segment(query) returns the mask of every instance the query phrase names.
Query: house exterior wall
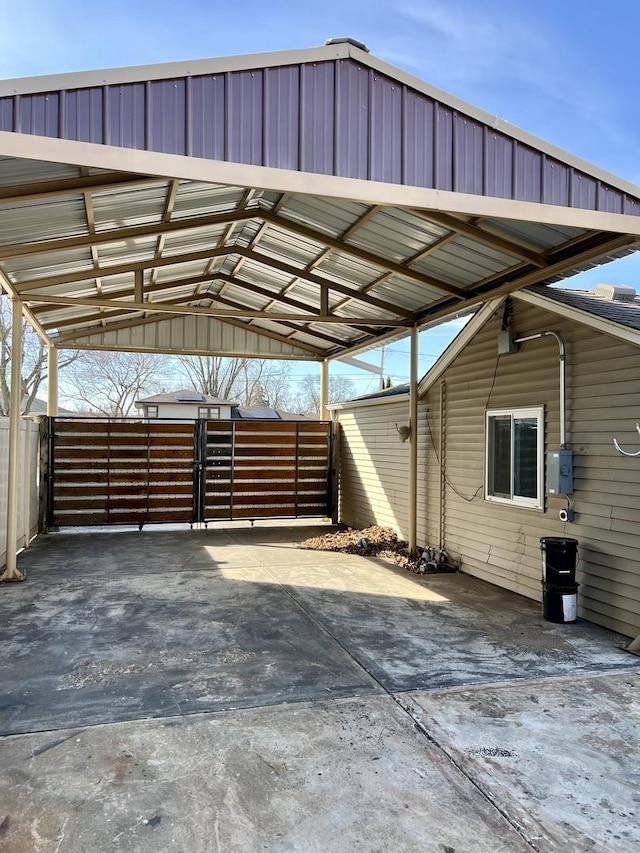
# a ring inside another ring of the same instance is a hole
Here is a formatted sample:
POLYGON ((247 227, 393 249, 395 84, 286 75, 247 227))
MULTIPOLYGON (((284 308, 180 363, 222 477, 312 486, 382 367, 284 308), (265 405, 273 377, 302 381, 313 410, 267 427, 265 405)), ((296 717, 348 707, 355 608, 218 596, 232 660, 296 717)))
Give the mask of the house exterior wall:
MULTIPOLYGON (((541 598, 541 560, 539 540, 542 536, 567 536, 579 539, 579 613, 587 619, 630 636, 640 634, 640 564, 637 557, 640 544, 640 460, 622 457, 613 448, 612 437, 627 434, 637 418, 640 399, 640 349, 580 324, 514 300, 510 326, 521 336, 552 329, 564 337, 567 350, 567 440, 574 453, 574 523, 561 523, 557 513, 567 504, 564 498, 546 497, 543 511, 488 502, 483 499, 485 409, 545 406, 545 451, 559 447, 559 364, 557 343, 551 338, 524 343, 518 353, 501 356, 496 370, 497 342, 502 312, 487 323, 426 394, 432 432, 438 445, 440 438, 440 399, 444 399, 444 471, 449 484, 444 490, 444 546, 464 571, 537 600, 541 598)), ((437 513, 429 512, 441 498, 437 476, 429 477, 427 505, 418 510, 426 514, 427 537, 437 538, 437 513)), ((429 470, 438 471, 433 447, 427 448, 429 470)))
MULTIPOLYGON (((358 528, 375 524, 392 527, 403 538, 408 538, 408 502, 409 442, 401 443, 396 427, 409 424, 409 399, 404 397, 399 400, 390 400, 382 404, 378 401, 338 410, 336 414, 340 430, 340 492, 339 515, 341 523, 358 528)), ((425 478, 419 475, 418 492, 418 504, 423 506, 425 497, 425 478)), ((418 471, 425 471, 424 441, 419 439, 419 454, 418 471)), ((425 531, 419 529, 419 542, 425 531)), ((423 419, 419 411, 419 422, 423 419)))
MULTIPOLYGON (((231 407, 222 405, 216 407, 216 404, 198 403, 197 405, 189 404, 167 404, 159 403, 157 419, 169 419, 196 420, 198 417, 198 408, 203 407, 214 408, 218 407, 220 410, 220 419, 231 419, 231 407)), ((146 408, 141 416, 146 417, 146 408)))
MULTIPOLYGON (((582 617, 629 636, 640 635, 640 458, 624 458, 613 448, 613 436, 633 442, 640 406, 640 348, 513 298, 510 327, 521 336, 551 330, 563 335, 567 352, 567 440, 574 453, 574 523, 562 523, 557 516, 567 500, 545 496, 542 511, 484 500, 485 410, 544 406, 545 452, 559 447, 559 354, 557 342, 551 337, 522 344, 518 352, 497 358, 497 338, 502 322, 502 308, 484 325, 431 386, 420 401, 418 432, 419 449, 418 544, 443 545, 463 571, 536 600, 541 600, 541 559, 539 539, 544 536, 568 536, 579 540, 579 612, 582 617)), ((408 421, 407 399, 368 406, 346 404, 337 414, 341 429, 341 484, 340 519, 347 524, 358 527, 373 522, 392 526, 407 537, 408 446, 399 442, 394 424, 408 421)))

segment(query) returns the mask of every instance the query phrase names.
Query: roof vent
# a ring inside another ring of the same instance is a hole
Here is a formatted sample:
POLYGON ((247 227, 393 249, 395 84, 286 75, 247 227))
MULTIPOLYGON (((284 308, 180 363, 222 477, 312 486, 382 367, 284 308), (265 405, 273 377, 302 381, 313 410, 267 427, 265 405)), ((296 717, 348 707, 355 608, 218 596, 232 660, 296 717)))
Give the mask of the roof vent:
POLYGON ((348 44, 360 49, 368 53, 370 52, 366 44, 360 41, 350 37, 340 37, 336 38, 330 38, 325 41, 325 45, 329 46, 333 45, 344 44, 348 44))
POLYGON ((624 302, 633 302, 636 297, 636 290, 632 287, 624 285, 598 284, 592 291, 593 295, 607 301, 624 302))

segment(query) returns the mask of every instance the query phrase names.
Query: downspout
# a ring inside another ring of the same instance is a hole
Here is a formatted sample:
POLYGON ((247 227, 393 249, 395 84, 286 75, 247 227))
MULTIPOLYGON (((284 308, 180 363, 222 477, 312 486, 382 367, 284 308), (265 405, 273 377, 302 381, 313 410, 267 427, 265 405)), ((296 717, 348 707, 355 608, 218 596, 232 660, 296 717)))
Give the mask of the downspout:
POLYGON ((553 331, 544 331, 544 332, 517 338, 512 342, 519 344, 549 336, 554 337, 558 344, 559 348, 560 384, 560 449, 566 449, 566 353, 564 341, 560 335, 553 331))
POLYGON ((409 551, 411 555, 417 554, 417 487, 418 465, 418 420, 417 416, 418 406, 417 396, 418 372, 418 326, 413 326, 411 330, 410 363, 410 380, 409 423, 410 429, 408 503, 409 551))

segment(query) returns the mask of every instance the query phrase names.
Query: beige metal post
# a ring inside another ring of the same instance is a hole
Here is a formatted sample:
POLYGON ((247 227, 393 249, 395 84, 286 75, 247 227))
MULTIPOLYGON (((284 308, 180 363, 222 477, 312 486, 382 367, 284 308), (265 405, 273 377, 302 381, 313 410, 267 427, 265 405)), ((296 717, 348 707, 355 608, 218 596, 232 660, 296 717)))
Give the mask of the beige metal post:
POLYGON ((321 420, 327 420, 328 389, 329 373, 329 363, 326 359, 321 362, 320 389, 320 416, 321 420))
POLYGON ((418 327, 414 326, 411 330, 410 365, 410 424, 409 473, 408 504, 409 534, 409 551, 414 556, 417 551, 417 484, 418 462, 418 420, 417 416, 418 404, 417 395, 418 373, 418 327))
POLYGON ((22 310, 20 300, 14 299, 12 303, 11 379, 11 389, 9 427, 8 489, 7 504, 6 549, 6 570, 0 577, 0 581, 20 581, 26 578, 17 568, 17 530, 19 455, 19 433, 22 395, 21 378, 22 350, 22 310))
POLYGON ((30 534, 31 530, 30 517, 31 491, 31 485, 33 473, 31 463, 31 430, 32 422, 25 420, 19 425, 23 428, 22 481, 22 517, 23 521, 22 530, 22 534, 24 537, 24 548, 30 547, 30 534))
POLYGON ((51 417, 57 416, 58 412, 58 353, 56 347, 50 346, 48 349, 48 378, 47 415, 51 417))

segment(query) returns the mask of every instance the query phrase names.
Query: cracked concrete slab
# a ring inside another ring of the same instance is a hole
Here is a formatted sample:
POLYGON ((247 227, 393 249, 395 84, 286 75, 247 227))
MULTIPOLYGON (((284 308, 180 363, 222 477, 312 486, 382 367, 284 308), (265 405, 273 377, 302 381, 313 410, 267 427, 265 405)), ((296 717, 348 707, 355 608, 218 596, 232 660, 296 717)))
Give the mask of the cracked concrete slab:
POLYGON ((625 673, 528 681, 522 683, 479 688, 427 691, 404 694, 402 698, 450 758, 506 813, 535 849, 544 853, 629 853, 640 848, 640 668, 625 673))
POLYGON ((408 718, 388 696, 229 712, 194 717, 118 724, 55 733, 11 737, 2 744, 3 773, 0 777, 1 841, 8 850, 56 850, 67 853, 107 850, 123 853, 246 851, 341 853, 348 850, 442 853, 491 853, 529 850, 517 832, 465 777, 408 722, 408 718))
POLYGON ((640 845, 635 828, 638 660, 620 650, 624 638, 585 623, 557 625, 543 621, 539 605, 465 575, 417 577, 377 559, 301 550, 299 541, 328 528, 276 525, 269 528, 122 531, 63 533, 43 538, 18 559, 29 581, 0 588, 4 619, 0 627, 0 766, 0 849, 71 853, 106 849, 118 851, 291 850, 423 850, 439 853, 509 850, 626 852, 640 845))
POLYGON ((345 554, 338 572, 335 566, 320 559, 315 565, 281 560, 279 565, 264 566, 269 577, 288 588, 297 601, 305 605, 388 690, 398 691, 587 672, 617 668, 633 668, 638 662, 622 650, 628 639, 583 621, 560 625, 542 620, 540 604, 463 574, 416 576, 385 561, 345 554))

